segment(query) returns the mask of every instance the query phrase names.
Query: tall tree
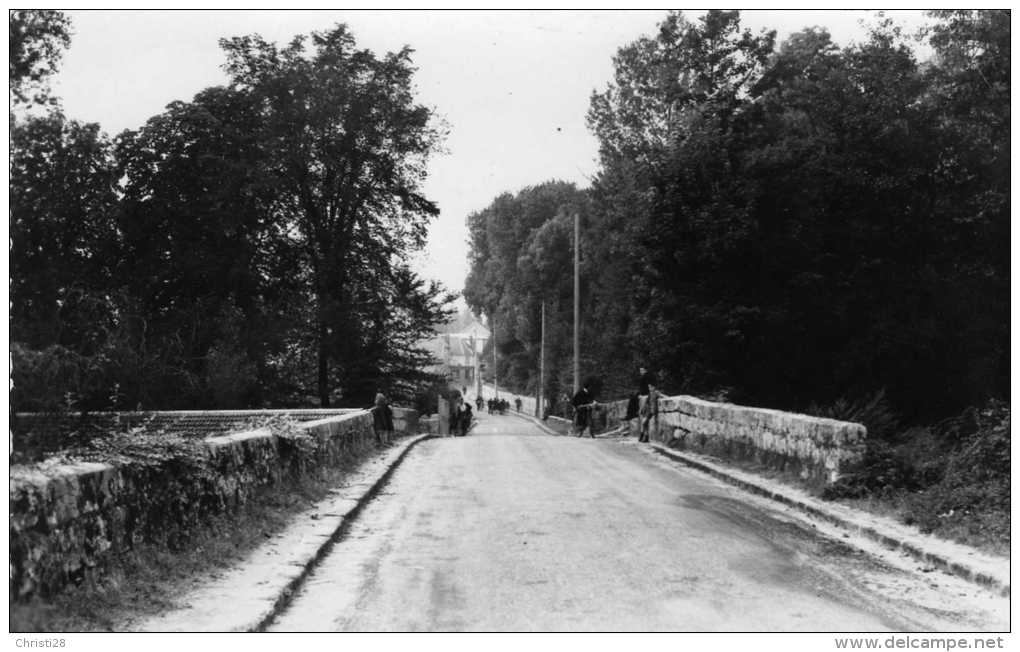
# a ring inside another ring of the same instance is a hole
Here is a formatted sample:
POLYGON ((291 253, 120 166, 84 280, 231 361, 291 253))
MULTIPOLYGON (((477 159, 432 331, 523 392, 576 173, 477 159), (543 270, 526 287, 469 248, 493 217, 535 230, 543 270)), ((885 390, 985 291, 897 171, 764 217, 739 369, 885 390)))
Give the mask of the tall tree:
POLYGON ((600 330, 605 346, 628 359, 652 359, 667 384, 695 390, 726 383, 727 369, 740 364, 744 355, 738 324, 753 314, 743 297, 733 295, 737 284, 724 282, 750 263, 746 251, 753 237, 748 213, 752 200, 746 183, 733 170, 740 163, 734 152, 740 115, 752 104, 751 91, 767 64, 774 45, 774 31, 756 35, 740 28, 739 12, 712 10, 692 22, 676 11, 665 17, 655 38, 646 37, 621 48, 614 59, 615 78, 605 91, 592 95, 587 122, 599 140, 602 168, 593 185, 596 230, 616 233, 621 245, 611 245, 608 237, 598 243, 601 260, 613 260, 615 277, 602 276, 596 310, 616 328, 600 330), (604 336, 625 328, 629 342, 604 336))
POLYGON ((753 37, 738 30, 736 14, 716 11, 693 24, 674 14, 661 24, 658 39, 641 39, 619 51, 614 85, 593 97, 588 120, 599 139, 603 167, 593 187, 594 222, 619 237, 600 241, 602 265, 592 298, 601 332, 611 345, 654 357, 668 385, 706 393, 729 387, 734 398, 793 409, 882 389, 905 416, 921 418, 946 414, 1006 389, 1008 286, 1008 19, 996 12, 939 12, 929 34, 937 59, 919 67, 908 42, 890 21, 880 21, 861 44, 838 49, 823 29, 796 33, 771 54, 770 35, 753 37), (615 258, 613 239, 625 243, 615 258))
POLYGON ((43 116, 30 115, 14 123, 11 130, 10 179, 10 320, 15 388, 11 397, 16 409, 53 409, 62 405, 93 405, 106 400, 109 391, 93 371, 104 357, 108 330, 116 316, 114 268, 117 252, 115 173, 111 144, 95 124, 77 124, 55 111, 43 116))
POLYGON ((951 280, 938 292, 939 314, 951 315, 952 329, 960 339, 942 346, 960 353, 949 374, 953 394, 973 403, 989 393, 1007 394, 1010 385, 1009 342, 1010 304, 1010 218, 1011 164, 1010 127, 1011 13, 1007 10, 930 11, 933 21, 927 36, 936 54, 935 63, 926 70, 927 93, 924 102, 928 120, 938 127, 934 135, 939 148, 938 164, 932 177, 932 210, 948 223, 941 235, 942 271, 951 280))
POLYGON ((72 318, 74 297, 89 291, 101 291, 110 287, 113 261, 116 255, 115 176, 111 144, 95 124, 83 124, 68 120, 58 111, 42 117, 32 116, 15 124, 11 132, 10 189, 12 339, 36 348, 56 344, 75 345, 79 339, 75 329, 85 325, 72 318))
POLYGON ((407 251, 424 246, 427 221, 439 211, 420 191, 429 156, 436 151, 443 135, 431 109, 415 102, 412 83, 413 69, 409 47, 379 58, 369 50, 358 49, 348 27, 339 25, 329 31, 313 33, 309 39, 299 36, 282 49, 256 35, 222 40, 233 89, 252 94, 260 104, 263 116, 257 134, 278 193, 281 218, 294 226, 312 274, 317 346, 317 391, 321 405, 329 406, 336 383, 363 396, 370 392, 355 371, 365 339, 354 288, 396 274, 407 251))
POLYGON ((210 401, 222 407, 257 405, 276 392, 268 388, 279 381, 265 363, 269 353, 283 348, 304 315, 292 305, 288 295, 301 295, 303 271, 283 224, 274 219, 275 193, 271 177, 267 179, 257 136, 260 118, 257 104, 249 95, 223 88, 209 88, 201 92, 190 102, 174 102, 137 131, 124 132, 118 139, 117 155, 123 192, 119 225, 124 240, 120 274, 146 320, 150 337, 175 337, 180 343, 188 369, 207 381, 188 400, 197 405, 210 401), (230 401, 216 398, 231 394, 230 401))
MULTIPOLYGON (((495 326, 493 344, 498 350, 498 373, 501 384, 530 394, 538 388, 537 374, 541 333, 541 305, 546 302, 547 328, 547 365, 552 370, 570 353, 569 339, 572 332, 573 216, 575 212, 585 219, 589 211, 585 193, 572 184, 559 181, 550 181, 523 189, 515 194, 503 193, 487 207, 468 216, 470 268, 465 290, 465 301, 478 314, 485 314, 495 326)), ((544 391, 555 393, 558 387, 556 377, 551 373, 544 391)))

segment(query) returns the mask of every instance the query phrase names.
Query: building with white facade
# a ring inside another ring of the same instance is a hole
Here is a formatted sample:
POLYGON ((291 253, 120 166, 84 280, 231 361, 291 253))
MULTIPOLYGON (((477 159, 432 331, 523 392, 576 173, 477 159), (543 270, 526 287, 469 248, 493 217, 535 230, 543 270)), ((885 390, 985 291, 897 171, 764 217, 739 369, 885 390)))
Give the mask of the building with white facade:
POLYGON ((444 375, 453 387, 460 389, 465 387, 475 392, 480 379, 480 372, 483 362, 482 353, 491 333, 485 326, 472 317, 467 325, 461 328, 458 332, 438 334, 427 343, 427 348, 441 363, 431 370, 444 375))

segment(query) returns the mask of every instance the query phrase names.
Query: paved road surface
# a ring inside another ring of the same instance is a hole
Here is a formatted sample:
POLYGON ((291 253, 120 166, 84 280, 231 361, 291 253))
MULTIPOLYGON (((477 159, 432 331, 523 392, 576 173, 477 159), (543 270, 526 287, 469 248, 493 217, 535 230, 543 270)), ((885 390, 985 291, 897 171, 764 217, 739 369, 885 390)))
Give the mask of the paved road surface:
POLYGON ((324 560, 271 629, 279 631, 770 631, 856 631, 1008 628, 1008 621, 961 594, 977 592, 944 576, 907 573, 816 532, 804 522, 717 481, 654 458, 633 441, 579 439, 546 435, 525 419, 484 415, 469 437, 428 440, 416 447, 342 540, 324 560))

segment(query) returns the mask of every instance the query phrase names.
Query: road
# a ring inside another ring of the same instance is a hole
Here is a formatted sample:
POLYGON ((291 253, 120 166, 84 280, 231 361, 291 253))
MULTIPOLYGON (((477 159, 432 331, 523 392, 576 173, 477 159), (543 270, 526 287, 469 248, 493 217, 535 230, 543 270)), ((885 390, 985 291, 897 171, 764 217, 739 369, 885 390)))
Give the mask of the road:
POLYGON ((429 439, 416 447, 321 564, 270 629, 278 631, 827 631, 950 630, 1008 628, 1008 622, 975 590, 948 577, 909 572, 821 534, 806 522, 713 479, 656 458, 634 441, 551 436, 519 417, 482 415, 469 437, 429 439))

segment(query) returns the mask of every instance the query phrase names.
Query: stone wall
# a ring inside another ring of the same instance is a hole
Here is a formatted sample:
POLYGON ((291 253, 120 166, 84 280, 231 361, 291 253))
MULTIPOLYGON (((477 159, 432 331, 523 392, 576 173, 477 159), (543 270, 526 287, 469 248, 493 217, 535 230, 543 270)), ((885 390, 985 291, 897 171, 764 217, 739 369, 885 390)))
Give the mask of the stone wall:
MULTIPOLYGON (((835 481, 851 462, 858 461, 863 454, 866 440, 866 428, 859 424, 767 409, 711 402, 688 396, 659 398, 658 414, 652 421, 652 437, 669 446, 733 460, 752 460, 769 468, 796 474, 811 484, 821 486, 835 481)), ((611 402, 606 408, 607 424, 610 429, 621 424, 626 413, 627 400, 611 402)), ((631 423, 632 430, 636 432, 637 420, 631 423)))
MULTIPOLYGON (((795 474, 814 486, 823 486, 836 480, 849 464, 863 456, 867 430, 862 425, 767 409, 711 402, 688 396, 660 397, 658 414, 651 424, 653 438, 669 446, 733 460, 751 460, 768 468, 795 474)), ((600 404, 593 417, 595 433, 615 429, 624 424, 628 400, 600 404)), ((550 415, 545 424, 561 434, 571 431, 571 421, 550 415)), ((534 412, 535 398, 522 396, 524 404, 521 410, 534 412)), ((628 423, 631 435, 637 435, 638 420, 628 423)), ((493 396, 494 388, 490 385, 484 385, 485 396, 493 396)), ((499 396, 512 400, 513 394, 502 388, 499 396)))
MULTIPOLYGON (((362 411, 293 424, 288 432, 263 429, 184 441, 168 455, 135 455, 110 463, 48 461, 10 467, 10 599, 23 600, 35 595, 48 596, 71 584, 89 580, 116 562, 117 554, 143 541, 177 548, 185 546, 192 530, 209 516, 232 511, 255 497, 258 491, 357 457, 375 445, 372 414, 362 411)), ((394 407, 394 425, 398 435, 417 433, 417 412, 394 407)))
POLYGON ((302 422, 356 413, 358 409, 317 408, 313 409, 185 411, 92 412, 84 413, 19 413, 11 415, 10 426, 12 437, 12 463, 29 463, 67 452, 71 449, 90 446, 94 442, 120 434, 141 435, 168 432, 181 437, 202 438, 255 429, 263 422, 274 417, 284 417, 288 420, 302 422))
POLYGON ((419 431, 422 433, 427 433, 435 435, 440 433, 440 419, 438 415, 430 415, 432 416, 421 418, 419 420, 419 431))

